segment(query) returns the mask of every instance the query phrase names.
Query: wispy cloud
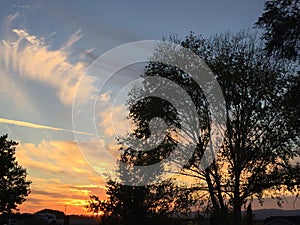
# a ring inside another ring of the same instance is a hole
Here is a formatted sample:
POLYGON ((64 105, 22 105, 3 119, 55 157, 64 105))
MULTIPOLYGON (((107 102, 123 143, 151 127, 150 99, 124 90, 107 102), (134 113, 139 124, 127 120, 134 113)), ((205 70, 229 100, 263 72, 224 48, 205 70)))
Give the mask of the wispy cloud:
POLYGON ((79 98, 88 98, 94 95, 95 90, 94 83, 96 78, 85 74, 86 64, 82 62, 70 62, 69 57, 72 51, 70 49, 74 43, 81 39, 82 35, 80 30, 71 35, 66 44, 57 49, 52 49, 44 42, 44 38, 33 35, 25 29, 12 29, 11 32, 14 35, 7 35, 9 39, 4 39, 0 45, 1 50, 0 57, 4 62, 6 71, 10 71, 17 72, 18 75, 24 78, 41 82, 57 90, 57 94, 62 103, 67 105, 71 105, 79 85, 84 89, 84 96, 79 96, 79 98), (85 76, 84 83, 81 82, 84 76, 85 76))
POLYGON ((33 123, 16 120, 13 120, 4 118, 0 118, 0 123, 10 124, 20 126, 32 128, 37 129, 44 129, 58 131, 70 132, 87 135, 92 135, 90 136, 94 135, 89 133, 78 131, 68 129, 60 128, 49 126, 33 123))
POLYGON ((31 6, 27 5, 15 4, 10 8, 16 8, 14 7, 19 8, 28 8, 31 6))
POLYGON ((20 13, 18 12, 14 12, 16 13, 13 13, 9 15, 4 19, 3 23, 5 26, 9 26, 15 19, 19 17, 20 13))
POLYGON ((73 34, 71 36, 67 42, 64 46, 65 48, 69 48, 70 47, 75 43, 80 40, 83 36, 80 28, 79 30, 78 30, 73 34))

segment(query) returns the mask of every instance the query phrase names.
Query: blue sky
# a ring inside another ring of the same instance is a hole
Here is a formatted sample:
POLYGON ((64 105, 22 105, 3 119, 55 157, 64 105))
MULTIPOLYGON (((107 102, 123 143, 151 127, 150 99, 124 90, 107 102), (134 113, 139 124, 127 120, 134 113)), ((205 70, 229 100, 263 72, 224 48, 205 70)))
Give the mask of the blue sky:
POLYGON ((176 33, 181 36, 185 36, 190 31, 207 36, 222 32, 229 30, 233 32, 246 28, 251 28, 263 10, 263 1, 258 0, 248 1, 244 0, 240 1, 236 0, 222 1, 198 1, 194 0, 188 1, 94 1, 55 1, 17 1, 14 5, 13 1, 0 2, 2 10, 1 16, 4 16, 20 9, 27 18, 19 24, 21 26, 26 25, 36 34, 44 35, 46 33, 50 33, 54 30, 59 31, 57 39, 61 38, 76 29, 81 28, 87 42, 97 49, 100 53, 122 43, 144 39, 159 39, 163 36, 176 33), (25 9, 24 6, 31 6, 25 9))
MULTIPOLYGON (((182 38, 191 31, 206 37, 225 31, 237 32, 242 29, 251 29, 263 11, 263 0, 248 1, 244 0, 166 1, 82 1, 0 1, 0 106, 0 134, 9 133, 9 138, 20 141, 17 156, 20 164, 27 168, 29 175, 33 182, 31 196, 21 209, 25 211, 34 211, 46 206, 62 210, 67 204, 72 212, 83 212, 82 203, 88 199, 89 194, 103 194, 104 181, 87 165, 74 141, 74 134, 69 131, 72 127, 72 105, 81 77, 85 75, 87 69, 94 59, 111 49, 125 43, 142 40, 160 40, 164 36, 175 34, 182 38), (66 196, 58 195, 66 192, 66 196)), ((115 79, 115 90, 109 90, 99 97, 103 110, 99 112, 99 127, 108 135, 112 134, 108 118, 110 91, 114 92, 118 91, 118 79, 115 79)), ((93 91, 93 80, 91 76, 84 85, 87 95, 93 91)), ((115 150, 111 143, 101 139, 99 143, 110 151, 115 150)), ((99 166, 110 166, 110 161, 106 156, 100 155, 101 162, 99 166)), ((92 151, 93 145, 98 143, 92 143, 86 151, 92 151)), ((120 77, 120 85, 125 81, 120 77)))

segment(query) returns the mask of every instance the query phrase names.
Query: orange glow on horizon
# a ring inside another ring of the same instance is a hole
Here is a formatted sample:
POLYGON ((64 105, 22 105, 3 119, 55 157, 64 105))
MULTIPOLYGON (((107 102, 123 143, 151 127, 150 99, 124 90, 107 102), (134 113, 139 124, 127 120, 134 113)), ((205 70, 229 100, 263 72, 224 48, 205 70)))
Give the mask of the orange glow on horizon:
POLYGON ((67 141, 43 141, 37 145, 26 143, 21 144, 17 147, 16 154, 17 159, 20 165, 26 169, 28 173, 28 179, 32 181, 30 188, 31 192, 24 203, 19 208, 21 213, 34 213, 46 208, 61 211, 67 214, 90 215, 84 206, 88 204, 89 195, 96 195, 105 198, 105 183, 104 178, 95 173, 87 164, 83 158, 75 142, 67 141))

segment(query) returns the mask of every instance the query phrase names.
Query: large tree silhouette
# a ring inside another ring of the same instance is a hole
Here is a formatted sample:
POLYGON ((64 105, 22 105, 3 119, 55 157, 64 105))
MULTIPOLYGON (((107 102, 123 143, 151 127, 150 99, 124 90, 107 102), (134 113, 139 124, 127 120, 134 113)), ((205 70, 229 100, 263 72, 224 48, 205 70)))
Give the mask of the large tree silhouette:
MULTIPOLYGON (((284 62, 266 55, 263 43, 253 35, 246 32, 241 32, 235 35, 222 34, 206 40, 191 33, 185 40, 181 41, 173 37, 170 40, 192 50, 196 54, 203 58, 214 74, 222 89, 225 100, 225 115, 226 119, 224 141, 221 147, 216 160, 205 170, 201 169, 201 159, 206 148, 209 143, 209 137, 211 126, 210 115, 207 109, 207 101, 200 88, 190 75, 177 68, 154 61, 149 64, 143 76, 163 77, 176 83, 190 95, 198 112, 200 125, 199 130, 186 129, 185 133, 189 136, 199 135, 193 139, 197 142, 194 154, 190 161, 185 165, 182 174, 198 178, 199 184, 193 189, 207 192, 210 198, 210 204, 221 224, 242 224, 241 208, 253 197, 262 197, 265 190, 276 189, 287 187, 292 188, 296 191, 299 184, 299 173, 290 163, 290 159, 300 154, 296 150, 299 145, 299 130, 291 126, 291 118, 295 119, 295 114, 287 109, 286 99, 288 95, 293 95, 294 85, 294 75, 284 62), (229 217, 232 212, 234 218, 232 222, 229 217)), ((188 61, 187 56, 176 49, 162 48, 158 49, 157 58, 168 58, 168 61, 188 61)), ((151 85, 145 84, 140 92, 153 90, 157 88, 168 91, 168 85, 161 84, 151 85)), ((144 105, 135 105, 133 117, 139 119, 143 118, 145 114, 144 105)), ((140 97, 139 91, 134 90, 131 95, 133 102, 140 97)), ((206 88, 212 91, 210 95, 214 95, 214 89, 207 84, 206 88)), ((179 92, 174 91, 174 98, 180 99, 179 92)), ((141 119, 140 130, 144 129, 145 124, 141 119)), ((180 124, 176 117, 170 117, 175 119, 174 124, 180 124)), ((197 68, 192 60, 190 66, 197 68)), ((190 118, 191 122, 197 118, 190 118)))
POLYGON ((16 160, 15 153, 16 147, 18 143, 13 141, 7 141, 8 135, 4 135, 0 137, 0 213, 10 213, 14 210, 17 210, 17 206, 23 203, 26 199, 30 192, 29 188, 31 181, 27 180, 27 176, 26 169, 20 166, 16 160))
MULTIPOLYGON (((183 167, 179 174, 196 178, 198 183, 188 190, 203 193, 204 199, 208 199, 207 207, 213 211, 214 219, 214 224, 242 224, 242 218, 241 211, 243 206, 247 206, 251 199, 257 197, 262 200, 266 191, 283 190, 298 194, 299 180, 299 173, 298 168, 291 164, 290 160, 299 155, 299 129, 293 125, 298 119, 290 100, 297 96, 297 81, 292 65, 287 64, 285 60, 267 55, 264 44, 255 35, 243 31, 234 35, 228 33, 214 36, 210 39, 205 39, 192 33, 182 41, 173 36, 169 40, 191 50, 205 61, 221 87, 225 101, 225 105, 220 105, 225 112, 226 123, 218 127, 224 131, 223 142, 215 159, 207 168, 203 168, 203 156, 211 141, 210 136, 212 127, 218 125, 211 122, 212 113, 209 109, 208 95, 214 101, 218 102, 214 95, 216 90, 214 84, 207 82, 205 75, 201 73, 203 68, 183 51, 178 48, 167 47, 163 45, 157 49, 157 53, 144 71, 143 78, 152 77, 167 78, 159 80, 155 83, 145 79, 141 88, 137 87, 130 94, 129 105, 130 117, 137 126, 132 135, 120 141, 129 145, 133 136, 146 140, 152 134, 149 128, 150 120, 155 117, 159 117, 163 119, 167 126, 165 138, 156 148, 145 152, 129 148, 121 148, 122 152, 121 161, 126 164, 121 170, 120 177, 135 179, 135 183, 161 175, 161 170, 169 170, 168 166, 163 167, 149 174, 141 173, 133 167, 154 164, 168 157, 171 152, 179 145, 182 149, 188 148, 191 143, 195 148, 192 156, 187 162, 182 154, 172 160, 183 167), (179 68, 161 63, 162 59, 169 62, 189 62, 184 67, 195 71, 204 82, 206 96, 193 77, 179 68), (166 99, 154 97, 157 90, 161 93, 172 93, 171 97, 175 106, 166 99), (187 101, 182 95, 182 89, 190 96, 192 103, 187 101), (189 107, 194 107, 197 112, 196 116, 188 111, 189 107), (178 88, 171 88, 167 80, 177 84, 178 88), (184 135, 180 136, 177 130, 182 130, 184 135), (182 142, 189 138, 188 144, 182 142), (140 175, 130 177, 131 173, 140 175), (185 118, 184 124, 180 118, 185 118), (141 96, 152 96, 145 98, 141 96)), ((111 196, 115 195, 120 190, 128 190, 123 192, 124 199, 133 199, 137 196, 142 197, 135 203, 149 199, 142 188, 140 193, 137 187, 118 187, 111 188, 111 196)), ((138 203, 135 208, 143 209, 138 203)), ((160 130, 159 123, 156 129, 160 130)))

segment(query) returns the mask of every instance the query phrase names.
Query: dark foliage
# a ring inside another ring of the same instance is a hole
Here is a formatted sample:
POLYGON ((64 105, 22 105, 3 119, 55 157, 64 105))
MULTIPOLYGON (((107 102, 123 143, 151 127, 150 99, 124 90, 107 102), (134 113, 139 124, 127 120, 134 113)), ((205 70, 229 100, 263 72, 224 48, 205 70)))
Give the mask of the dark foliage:
POLYGON ((13 210, 17 210, 17 206, 21 204, 26 200, 25 198, 29 195, 30 191, 29 187, 31 182, 26 179, 27 175, 26 170, 20 166, 16 160, 15 153, 16 147, 18 143, 13 141, 8 141, 7 139, 8 135, 4 135, 0 137, 0 213, 9 213, 13 211, 13 210))
POLYGON ((256 24, 259 27, 264 28, 264 32, 263 37, 266 42, 266 49, 269 54, 274 53, 280 57, 283 57, 289 59, 295 59, 299 60, 300 44, 300 0, 266 0, 265 3, 265 7, 264 12, 256 24))

